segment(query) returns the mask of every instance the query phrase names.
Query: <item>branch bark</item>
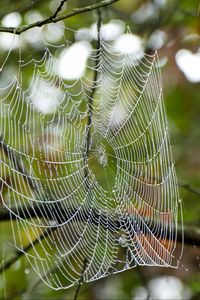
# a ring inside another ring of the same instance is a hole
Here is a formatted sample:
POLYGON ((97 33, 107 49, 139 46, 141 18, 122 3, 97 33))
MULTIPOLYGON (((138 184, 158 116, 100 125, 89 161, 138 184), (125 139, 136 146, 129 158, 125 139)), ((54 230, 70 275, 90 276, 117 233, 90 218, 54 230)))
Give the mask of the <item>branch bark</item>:
POLYGON ((14 256, 13 256, 4 263, 3 261, 1 265, 0 266, 0 273, 4 272, 5 271, 10 268, 10 266, 14 264, 18 259, 30 250, 31 250, 33 246, 38 244, 41 241, 47 237, 56 229, 53 228, 49 228, 43 232, 39 237, 32 242, 27 245, 27 246, 23 248, 23 251, 21 251, 17 250, 14 256))
MULTIPOLYGON (((109 218, 107 223, 103 222, 108 218, 103 214, 105 213, 95 210, 96 209, 90 210, 79 210, 78 213, 76 208, 72 208, 64 209, 60 207, 59 209, 59 213, 54 212, 54 215, 52 215, 51 211, 45 207, 49 204, 44 205, 46 206, 39 207, 29 207, 27 216, 26 214, 26 219, 35 218, 48 218, 48 221, 55 221, 58 225, 63 223, 67 221, 68 219, 72 219, 73 216, 76 212, 77 219, 81 221, 90 220, 91 224, 99 226, 99 220, 102 220, 101 225, 107 229, 114 231, 120 229, 119 218, 117 215, 109 218), (101 218, 98 217, 101 215, 101 218)), ((184 240, 185 244, 192 245, 200 245, 200 228, 196 226, 190 226, 184 225, 184 240)), ((24 219, 25 215, 24 211, 26 211, 27 207, 25 208, 22 206, 18 208, 13 208, 9 211, 8 209, 4 208, 0 209, 0 222, 6 221, 10 221, 10 218, 15 219, 21 218, 24 219)), ((181 243, 182 241, 182 226, 178 226, 177 233, 177 241, 181 243)), ((153 227, 153 221, 151 226, 153 227)), ((170 237, 170 231, 169 234, 170 237)))
POLYGON ((97 31, 98 35, 96 49, 96 56, 97 58, 96 63, 94 69, 94 73, 93 84, 90 95, 89 96, 89 114, 87 128, 88 128, 87 132, 86 141, 86 154, 87 158, 89 156, 90 140, 90 129, 92 122, 93 109, 92 111, 93 100, 95 93, 97 85, 98 73, 98 69, 100 62, 100 34, 102 18, 100 9, 99 8, 98 12, 97 31))
POLYGON ((19 35, 24 32, 35 27, 41 27, 44 25, 51 23, 55 23, 62 20, 87 12, 98 9, 104 7, 108 6, 118 1, 120 0, 105 0, 99 3, 87 6, 80 8, 74 9, 70 12, 57 17, 58 11, 55 18, 55 14, 54 14, 46 19, 44 20, 35 22, 28 25, 21 26, 17 27, 0 27, 0 32, 5 32, 14 34, 19 35))
MULTIPOLYGON (((39 237, 25 247, 24 247, 23 251, 17 251, 15 255, 5 262, 1 264, 0 269, 0 273, 6 270, 22 256, 30 250, 32 249, 33 245, 36 245, 55 231, 57 230, 57 227, 50 227, 43 232, 39 237)), ((185 244, 192 245, 192 246, 196 245, 200 245, 200 228, 194 226, 190 227, 191 226, 185 226, 184 233, 184 240, 185 244)), ((105 227, 105 229, 113 230, 120 229, 120 224, 117 217, 114 221, 110 218, 106 224, 103 219, 104 216, 101 212, 102 227, 105 227)), ((91 211, 79 211, 71 209, 70 213, 71 217, 68 210, 68 217, 70 220, 72 215, 76 212, 77 216, 77 219, 84 222, 87 219, 89 219, 88 216, 91 215, 91 211)), ((99 212, 93 209, 92 214, 92 218, 90 218, 90 222, 95 225, 99 226, 100 214, 99 212)), ((10 212, 4 208, 0 210, 1 221, 10 220, 10 212)), ((182 228, 178 226, 177 231, 177 242, 182 243, 182 228)), ((33 217, 38 217, 38 213, 42 214, 41 213, 41 209, 35 210, 29 210, 30 215, 28 216, 33 217)), ((19 210, 13 208, 12 212, 18 212, 19 217, 21 212, 23 217, 25 215, 19 210)), ((64 221, 56 219, 57 223, 58 222, 64 221)), ((49 215, 49 218, 52 219, 52 215, 49 215)), ((15 214, 13 214, 14 218, 17 218, 15 214)), ((171 228, 169 228, 169 231, 174 230, 171 228)), ((44 207, 43 210, 46 211, 44 207)), ((169 234, 170 236, 170 231, 169 234)))
POLYGON ((4 153, 5 153, 8 158, 12 163, 15 169, 16 170, 21 173, 25 180, 27 180, 28 183, 33 190, 35 190, 35 188, 34 184, 31 179, 31 178, 25 168, 22 164, 20 160, 16 155, 8 146, 4 141, 3 137, 1 135, 0 138, 0 149, 2 149, 4 153))
POLYGON ((177 184, 179 185, 179 187, 183 188, 189 191, 190 192, 191 192, 197 195, 200 195, 200 189, 197 188, 192 186, 191 185, 186 183, 186 184, 181 183, 177 184))

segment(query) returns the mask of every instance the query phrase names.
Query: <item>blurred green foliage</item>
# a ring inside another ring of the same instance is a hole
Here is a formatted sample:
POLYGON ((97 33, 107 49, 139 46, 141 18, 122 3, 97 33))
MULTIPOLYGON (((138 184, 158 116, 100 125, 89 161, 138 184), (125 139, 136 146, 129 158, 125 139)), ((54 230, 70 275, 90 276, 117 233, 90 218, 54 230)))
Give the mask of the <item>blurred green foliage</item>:
MULTIPOLYGON (((148 49, 148 42, 153 32, 161 29, 166 35, 165 41, 159 51, 160 59, 166 58, 166 62, 162 68, 164 94, 173 148, 173 152, 179 182, 200 188, 200 83, 189 82, 177 65, 175 59, 176 53, 181 49, 188 49, 195 53, 200 50, 200 0, 185 0, 181 1, 171 0, 162 1, 128 0, 122 0, 109 8, 103 9, 103 22, 108 22, 113 19, 123 20, 130 27, 132 32, 140 36, 148 49), (155 11, 140 23, 135 21, 134 14, 146 6, 151 4, 155 11)), ((200 252, 199 247, 186 246, 179 270, 167 269, 138 268, 83 286, 79 295, 79 299, 99 299, 98 295, 104 290, 105 299, 131 299, 137 286, 146 286, 149 280, 158 276, 175 276, 181 279, 185 285, 190 287, 194 294, 200 292, 199 260, 200 252), (110 291, 107 286, 111 286, 110 291)), ((76 288, 57 292, 49 289, 37 277, 33 272, 29 272, 28 262, 22 257, 5 272, 0 276, 0 297, 7 299, 72 299, 76 288)), ((40 13, 44 19, 52 13, 50 7, 53 1, 22 0, 18 1, 0 0, 1 7, 0 18, 2 19, 10 12, 17 11, 22 15, 22 24, 25 24, 27 13, 34 10, 40 13)), ((184 205, 184 224, 200 226, 200 196, 185 189, 179 188, 184 205)), ((1 223, 0 250, 4 261, 13 255, 16 251, 8 244, 12 239, 12 231, 10 222, 1 223)), ((96 15, 93 11, 66 20, 65 25, 70 28, 77 29, 91 26, 96 20, 96 15)), ((85 6, 95 1, 88 1, 68 0, 66 9, 85 6)), ((18 65, 18 54, 16 50, 8 62, 12 68, 17 69, 18 65)), ((0 64, 2 64, 7 52, 0 48, 0 64)), ((26 75, 29 79, 32 72, 31 64, 27 69, 26 75)))

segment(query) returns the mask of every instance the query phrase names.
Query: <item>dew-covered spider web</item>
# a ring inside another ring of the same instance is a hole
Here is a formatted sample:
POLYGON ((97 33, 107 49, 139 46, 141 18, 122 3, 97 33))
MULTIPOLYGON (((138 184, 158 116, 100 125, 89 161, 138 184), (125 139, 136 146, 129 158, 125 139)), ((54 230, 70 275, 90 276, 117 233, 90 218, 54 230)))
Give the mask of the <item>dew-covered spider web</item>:
POLYGON ((8 71, 6 60, 1 73, 0 104, 0 124, 1 146, 0 152, 1 192, 1 199, 5 207, 9 210, 12 224, 14 245, 18 250, 22 251, 33 268, 47 285, 55 289, 67 288, 81 282, 89 282, 139 265, 177 267, 181 254, 177 252, 177 221, 181 214, 181 207, 174 165, 172 157, 165 111, 163 101, 161 77, 157 53, 136 55, 117 51, 113 44, 100 37, 100 46, 98 50, 88 46, 85 71, 76 79, 66 80, 57 70, 69 68, 62 58, 64 53, 73 47, 72 39, 77 33, 64 27, 62 39, 53 45, 44 37, 44 27, 40 30, 42 38, 35 49, 24 50, 23 33, 19 39, 19 49, 10 51, 5 60, 18 59, 18 70, 9 73, 9 83, 3 81, 8 71))

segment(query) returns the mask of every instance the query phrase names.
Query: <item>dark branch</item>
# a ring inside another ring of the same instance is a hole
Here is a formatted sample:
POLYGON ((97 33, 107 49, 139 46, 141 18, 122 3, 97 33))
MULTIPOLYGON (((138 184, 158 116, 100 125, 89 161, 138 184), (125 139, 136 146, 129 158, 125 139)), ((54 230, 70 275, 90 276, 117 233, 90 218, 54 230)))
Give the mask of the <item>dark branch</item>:
POLYGON ((63 5, 69 0, 62 0, 60 4, 53 15, 49 18, 52 22, 55 18, 56 18, 58 14, 62 9, 63 5))
MULTIPOLYGON (((46 205, 34 207, 29 207, 27 215, 24 214, 27 209, 27 207, 20 206, 19 208, 11 208, 10 212, 7 208, 0 208, 0 221, 8 221, 12 218, 13 220, 20 218, 25 219, 38 218, 42 218, 47 220, 47 222, 51 221, 55 221, 58 226, 66 222, 67 220, 72 219, 73 215, 76 214, 76 219, 84 223, 86 219, 90 223, 99 226, 100 221, 101 226, 112 231, 123 229, 123 226, 119 221, 120 217, 117 215, 113 215, 109 214, 106 216, 103 212, 95 210, 96 209, 90 210, 78 210, 78 212, 76 208, 65 208, 60 207, 52 215, 52 211, 48 207, 48 202, 46 205), (107 222, 104 221, 107 220, 107 222)), ((195 245, 200 245, 200 228, 193 226, 187 226, 187 224, 184 228, 184 240, 185 244, 192 245, 197 244, 195 245)), ((178 225, 177 232, 177 241, 182 243, 182 227, 178 225)), ((154 228, 154 224, 152 219, 151 224, 151 228, 154 228)), ((169 227, 169 237, 170 235, 170 229, 169 227)), ((126 218, 130 217, 127 214, 126 218)), ((124 227, 126 227, 125 223, 124 227)))
POLYGON ((80 278, 79 283, 77 287, 75 292, 74 299, 72 300, 77 300, 79 292, 80 292, 81 285, 83 281, 83 277, 87 264, 87 259, 85 259, 83 264, 82 273, 80 278))
POLYGON ((98 9, 104 7, 108 6, 120 0, 105 0, 101 2, 96 4, 91 5, 81 8, 73 9, 71 12, 64 14, 63 15, 54 17, 55 13, 52 18, 52 16, 44 20, 35 22, 31 24, 17 27, 0 27, 0 32, 6 32, 19 35, 20 34, 32 28, 37 27, 41 27, 46 24, 52 23, 53 22, 55 23, 62 20, 87 12, 98 9))
POLYGON ((91 92, 89 96, 89 114, 87 127, 86 146, 86 154, 87 158, 89 156, 90 140, 90 129, 92 122, 92 116, 93 112, 92 108, 94 95, 96 90, 98 75, 98 69, 100 62, 100 36, 101 24, 102 20, 100 8, 97 13, 98 13, 97 30, 98 35, 97 39, 96 52, 96 57, 97 57, 95 66, 94 67, 94 75, 93 82, 94 82, 92 87, 91 92))
POLYGON ((3 262, 0 266, 0 273, 4 272, 5 271, 12 265, 21 257, 30 250, 31 250, 33 246, 39 243, 44 239, 50 235, 55 229, 53 228, 49 228, 45 231, 37 238, 32 242, 30 243, 25 247, 24 247, 22 251, 17 250, 15 255, 9 259, 4 263, 3 262))
POLYGON ((1 148, 12 163, 15 169, 21 173, 24 178, 24 179, 28 181, 28 183, 33 190, 35 189, 34 185, 31 178, 20 161, 20 160, 13 152, 4 141, 3 137, 1 135, 0 138, 0 150, 1 148))
POLYGON ((186 16, 194 18, 198 18, 199 20, 200 16, 200 8, 199 6, 198 12, 190 11, 186 10, 182 8, 180 8, 180 12, 182 13, 186 16))
POLYGON ((182 188, 183 188, 189 191, 190 192, 191 192, 197 195, 200 195, 200 189, 193 187, 189 184, 185 184, 179 183, 178 185, 182 188))
MULTIPOLYGON (((98 69, 100 61, 100 34, 102 19, 101 12, 99 8, 97 12, 98 17, 97 22, 97 33, 98 33, 96 49, 96 58, 97 56, 96 62, 94 68, 94 72, 93 85, 91 89, 90 95, 88 96, 89 100, 88 106, 89 108, 89 113, 86 130, 85 147, 83 155, 84 163, 86 167, 84 170, 85 174, 84 173, 85 178, 87 178, 89 173, 87 165, 87 160, 89 156, 90 145, 91 133, 91 126, 92 122, 93 108, 92 109, 94 95, 96 90, 98 75, 98 69)), ((88 190, 89 188, 89 186, 86 180, 86 185, 88 190)))
MULTIPOLYGON (((76 213, 77 219, 81 222, 85 222, 85 220, 89 220, 88 222, 94 225, 99 226, 99 220, 101 225, 101 226, 108 230, 114 231, 119 230, 127 230, 126 225, 120 224, 119 217, 117 216, 114 218, 109 217, 106 223, 105 221, 108 217, 104 215, 104 214, 94 210, 87 210, 89 211, 79 210, 77 213, 77 210, 69 209, 67 212, 67 218, 72 220, 72 216, 76 213)), ((17 251, 16 254, 7 261, 0 266, 0 273, 6 270, 22 256, 27 252, 32 249, 33 245, 40 243, 40 242, 51 234, 59 228, 55 227, 57 226, 49 228, 45 231, 36 239, 25 247, 24 247, 23 251, 17 251)), ((192 245, 200 245, 200 228, 196 227, 185 226, 184 231, 184 240, 185 244, 192 245)), ((6 220, 10 220, 11 213, 4 208, 0 210, 1 220, 2 221, 6 220)), ((30 209, 29 211, 31 218, 38 217, 42 217, 42 210, 30 209)), ((12 218, 23 217, 22 208, 17 209, 12 209, 12 218), (18 217, 14 214, 18 212, 18 217)), ((182 234, 182 228, 178 226, 177 231, 177 242, 182 243, 183 239, 182 234)), ((60 223, 64 221, 58 215, 56 220, 57 224, 62 224, 60 223)), ((171 230, 176 230, 172 228, 169 228, 169 237, 171 234, 171 230)), ((61 215, 65 214, 66 216, 66 211, 60 211, 61 215)), ((154 227, 154 222, 152 221, 150 226, 154 227)), ((49 220, 53 220, 51 215, 49 215, 49 220)), ((42 209, 46 211, 45 207, 42 209)), ((65 223, 67 220, 65 218, 65 223)), ((134 221, 132 225, 134 226, 134 221)))

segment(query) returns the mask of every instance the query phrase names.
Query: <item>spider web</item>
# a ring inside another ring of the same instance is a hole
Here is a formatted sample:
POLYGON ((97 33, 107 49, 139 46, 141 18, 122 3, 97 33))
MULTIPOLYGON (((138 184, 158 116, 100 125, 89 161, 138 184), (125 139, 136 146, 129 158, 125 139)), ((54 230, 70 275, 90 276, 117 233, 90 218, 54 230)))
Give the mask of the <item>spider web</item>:
MULTIPOLYGON (((71 46, 71 42, 67 40, 67 36, 73 36, 75 32, 65 28, 62 43, 51 45, 43 38, 39 50, 27 56, 21 44, 19 48, 19 69, 7 85, 0 88, 0 111, 1 155, 1 198, 4 205, 10 212, 15 247, 24 254, 31 265, 45 283, 55 289, 67 288, 81 282, 89 282, 139 265, 177 267, 181 254, 177 253, 177 218, 182 215, 174 165, 172 157, 165 111, 163 101, 161 77, 157 53, 137 56, 121 53, 110 43, 100 38, 100 49, 90 50, 85 73, 79 79, 67 81, 58 76, 59 56, 62 50, 71 46), (31 245, 31 250, 25 251, 26 245, 31 245), (98 76, 94 82, 94 71, 98 76)), ((3 72, 7 69, 5 64, 3 72)))

